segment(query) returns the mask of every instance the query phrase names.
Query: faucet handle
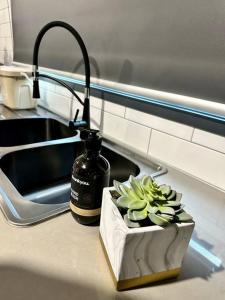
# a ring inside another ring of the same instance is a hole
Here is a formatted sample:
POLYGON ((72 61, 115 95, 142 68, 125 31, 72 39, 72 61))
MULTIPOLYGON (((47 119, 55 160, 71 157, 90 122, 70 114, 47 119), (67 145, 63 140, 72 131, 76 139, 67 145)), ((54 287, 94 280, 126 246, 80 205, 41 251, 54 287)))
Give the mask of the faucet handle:
POLYGON ((79 109, 77 109, 75 115, 74 120, 72 120, 69 122, 69 126, 71 130, 77 130, 81 128, 86 128, 87 126, 87 122, 83 120, 77 120, 78 118, 79 113, 79 109))
POLYGON ((74 120, 71 120, 69 123, 69 128, 72 130, 76 130, 84 128, 89 128, 87 121, 83 119, 81 120, 77 120, 79 112, 79 109, 77 109, 75 115, 74 120))
POLYGON ((75 121, 76 123, 77 119, 79 113, 79 109, 77 109, 76 112, 74 119, 74 123, 75 121))

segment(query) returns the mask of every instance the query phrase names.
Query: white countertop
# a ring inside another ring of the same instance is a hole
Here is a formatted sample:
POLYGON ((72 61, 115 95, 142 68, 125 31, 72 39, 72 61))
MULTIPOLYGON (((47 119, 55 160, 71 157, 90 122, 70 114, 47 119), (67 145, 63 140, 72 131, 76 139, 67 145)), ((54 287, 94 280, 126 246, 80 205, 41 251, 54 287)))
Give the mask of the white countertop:
POLYGON ((159 177, 157 181, 170 184, 178 191, 183 192, 183 201, 186 205, 186 209, 194 216, 196 226, 192 242, 185 257, 182 272, 178 279, 133 290, 121 292, 115 290, 113 282, 99 239, 99 227, 89 227, 78 224, 69 213, 65 213, 52 219, 31 227, 23 228, 14 227, 6 223, 4 216, 0 212, 0 300, 7 300, 63 300, 75 299, 96 300, 120 299, 131 300, 143 299, 149 300, 162 299, 173 300, 177 299, 188 300, 202 299, 225 300, 225 273, 223 265, 225 265, 225 193, 215 189, 197 180, 170 168, 168 174, 159 177))

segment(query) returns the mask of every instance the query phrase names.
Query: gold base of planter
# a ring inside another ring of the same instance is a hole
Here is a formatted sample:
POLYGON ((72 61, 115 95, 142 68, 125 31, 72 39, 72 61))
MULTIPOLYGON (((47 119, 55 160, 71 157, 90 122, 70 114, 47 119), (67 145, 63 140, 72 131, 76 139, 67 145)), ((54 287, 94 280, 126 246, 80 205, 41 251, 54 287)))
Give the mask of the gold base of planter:
POLYGON ((117 281, 112 268, 107 252, 105 248, 104 243, 100 234, 99 234, 102 247, 109 267, 113 278, 113 280, 117 290, 120 291, 149 284, 154 282, 161 281, 168 279, 175 278, 180 274, 181 269, 179 268, 174 269, 156 273, 151 274, 140 277, 117 281))

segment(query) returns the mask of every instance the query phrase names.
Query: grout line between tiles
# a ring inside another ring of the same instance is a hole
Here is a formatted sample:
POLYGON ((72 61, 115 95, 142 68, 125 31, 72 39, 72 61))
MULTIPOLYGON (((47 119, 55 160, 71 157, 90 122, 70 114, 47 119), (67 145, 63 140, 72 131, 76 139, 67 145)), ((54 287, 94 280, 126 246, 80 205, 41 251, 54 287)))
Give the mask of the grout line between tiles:
POLYGON ((148 156, 150 149, 151 140, 152 134, 153 129, 151 128, 150 127, 150 132, 149 141, 147 149, 147 156, 148 156))
POLYGON ((127 107, 125 105, 124 116, 123 116, 125 120, 126 118, 126 113, 127 107))
POLYGON ((225 153, 220 151, 206 146, 195 142, 189 141, 191 140, 186 140, 172 135, 167 133, 165 133, 159 130, 153 129, 151 130, 153 130, 160 133, 166 134, 177 139, 180 139, 188 143, 192 144, 197 145, 202 148, 205 148, 211 151, 216 152, 225 156, 225 153))
POLYGON ((193 142, 193 138, 195 129, 194 127, 192 133, 191 138, 191 142, 193 142))
POLYGON ((156 129, 152 127, 144 125, 130 119, 126 119, 128 118, 125 119, 134 123, 138 124, 147 128, 149 128, 156 131, 166 134, 170 135, 171 136, 185 141, 190 142, 190 140, 188 139, 183 138, 170 133, 166 132, 162 130, 156 129))
MULTIPOLYGON (((194 131, 193 133, 191 142, 194 144, 205 147, 206 148, 217 152, 225 155, 225 149, 224 152, 216 149, 209 146, 204 145, 200 143, 193 141, 194 131)), ((195 128, 194 129, 195 131, 195 128)))
POLYGON ((203 145, 199 143, 195 142, 192 141, 191 143, 199 146, 203 146, 202 147, 212 151, 214 151, 224 155, 225 157, 225 151, 223 152, 219 150, 212 148, 208 146, 203 145))

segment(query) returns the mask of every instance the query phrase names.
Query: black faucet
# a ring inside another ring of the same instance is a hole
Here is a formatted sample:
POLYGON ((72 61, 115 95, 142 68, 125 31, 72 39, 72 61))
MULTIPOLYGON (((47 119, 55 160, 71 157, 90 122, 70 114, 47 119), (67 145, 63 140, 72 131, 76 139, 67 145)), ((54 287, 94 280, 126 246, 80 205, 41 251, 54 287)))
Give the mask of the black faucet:
POLYGON ((68 89, 76 98, 83 106, 83 114, 81 120, 77 120, 79 110, 77 110, 73 121, 68 122, 71 129, 86 128, 90 128, 90 105, 89 101, 90 93, 90 66, 88 54, 84 43, 81 37, 77 31, 73 27, 67 23, 60 21, 54 21, 47 24, 42 28, 37 37, 35 42, 33 54, 33 98, 40 98, 39 83, 39 78, 41 77, 49 79, 54 81, 68 89), (38 56, 40 44, 43 37, 47 31, 54 27, 61 27, 66 29, 74 36, 78 43, 81 49, 85 66, 85 98, 83 102, 72 88, 63 81, 60 80, 48 75, 39 73, 38 68, 38 56))

